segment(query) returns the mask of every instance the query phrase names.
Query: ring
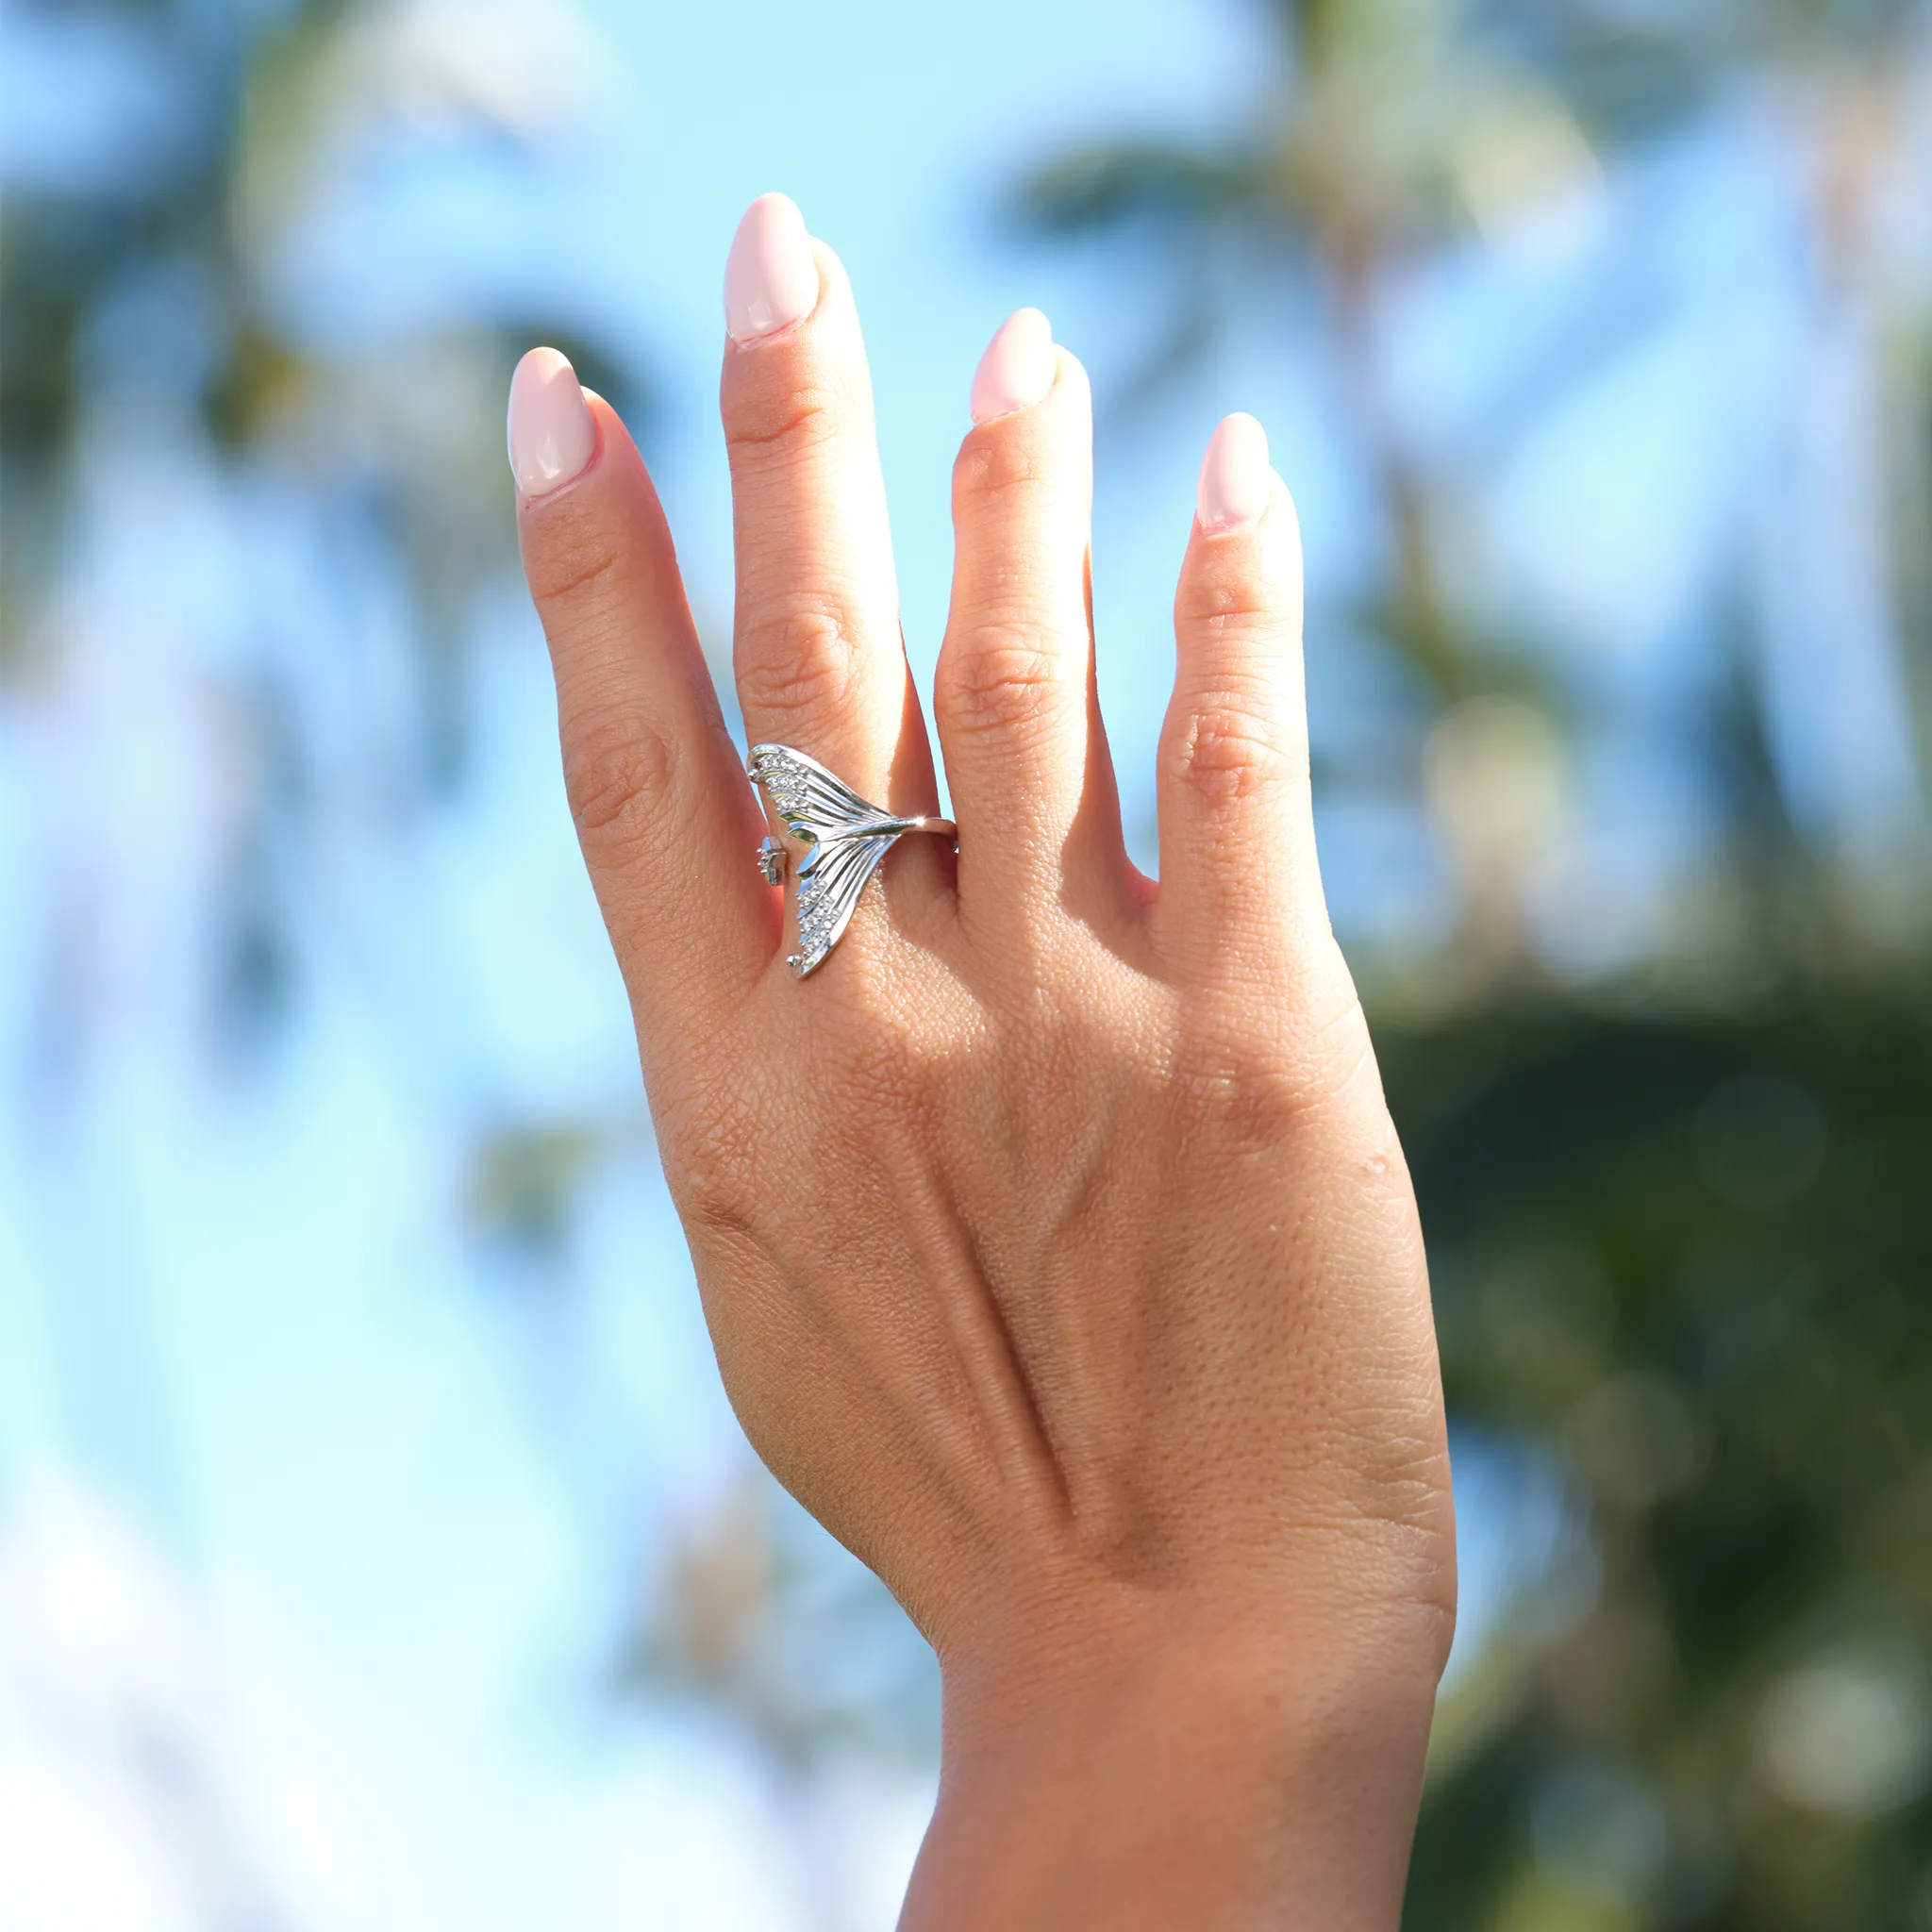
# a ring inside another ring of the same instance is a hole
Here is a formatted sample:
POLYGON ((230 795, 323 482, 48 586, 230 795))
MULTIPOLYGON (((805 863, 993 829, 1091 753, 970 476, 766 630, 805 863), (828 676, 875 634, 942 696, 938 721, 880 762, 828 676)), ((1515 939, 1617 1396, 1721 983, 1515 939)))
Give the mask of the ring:
MULTIPOLYGON (((799 978, 817 969, 842 935, 865 887, 891 846, 906 833, 931 833, 957 840, 955 822, 941 817, 900 817, 868 802, 824 767, 790 746, 770 742, 752 745, 746 767, 792 839, 811 848, 795 871, 799 947, 786 961, 799 978)), ((756 863, 769 884, 778 885, 786 868, 787 847, 769 836, 759 848, 756 863)))

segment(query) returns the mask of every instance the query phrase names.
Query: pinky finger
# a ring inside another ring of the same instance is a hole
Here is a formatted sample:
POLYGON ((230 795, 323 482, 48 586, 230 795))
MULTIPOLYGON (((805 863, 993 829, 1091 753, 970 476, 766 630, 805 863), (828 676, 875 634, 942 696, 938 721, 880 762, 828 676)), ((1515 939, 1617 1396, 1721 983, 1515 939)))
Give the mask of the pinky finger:
POLYGON ((1294 503, 1270 467, 1265 434, 1254 417, 1237 413, 1217 425, 1202 467, 1196 521, 1175 598, 1176 682, 1160 740, 1158 779, 1160 865, 1155 932, 1162 950, 1183 969, 1205 974, 1290 969, 1328 935, 1313 841, 1302 658, 1302 556, 1294 503))

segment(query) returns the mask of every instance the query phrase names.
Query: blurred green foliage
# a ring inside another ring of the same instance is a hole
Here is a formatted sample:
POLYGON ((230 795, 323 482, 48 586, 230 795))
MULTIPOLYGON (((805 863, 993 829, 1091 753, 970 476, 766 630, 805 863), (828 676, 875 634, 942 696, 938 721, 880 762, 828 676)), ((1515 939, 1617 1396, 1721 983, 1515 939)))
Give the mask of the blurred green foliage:
MULTIPOLYGON (((1444 451, 1411 434, 1380 361, 1404 280, 1588 178, 1752 101, 1776 100, 1809 180, 1818 310, 1885 279, 1872 208, 1911 165, 1931 21, 1915 4, 1639 6, 1613 0, 1307 0, 1277 5, 1282 78, 1270 114, 1218 147, 1102 143, 1039 171, 1020 199, 1024 225, 1046 238, 1112 237, 1156 286, 1189 291, 1144 382, 1171 377, 1231 318, 1280 298, 1284 265, 1319 346, 1384 539, 1385 566, 1368 591, 1309 618, 1388 656, 1420 693, 1409 795, 1462 862, 1463 924, 1439 955, 1363 962, 1386 1080, 1424 1202, 1451 1412, 1495 1439, 1531 1445, 1560 1473, 1581 1537, 1443 1702, 1406 1921, 1419 1932, 1608 1932, 1679 1925, 1748 1932, 1932 1926, 1932 957, 1924 825, 1904 830, 1877 868, 1797 829, 1768 751, 1745 558, 1718 558, 1702 640, 1719 665, 1695 726, 1723 835, 1696 894, 1706 911, 1611 981, 1572 983, 1541 963, 1517 915, 1524 844, 1508 819, 1536 814, 1536 770, 1596 723, 1563 672, 1566 641, 1498 636, 1457 581, 1454 537, 1520 436, 1637 326, 1613 306, 1555 372, 1528 370, 1480 447, 1444 451)), ((1881 341, 1888 597, 1920 702, 1930 667, 1932 332, 1923 275, 1881 341)))
POLYGON ((1925 1775, 1932 1592, 1932 1012, 1894 992, 1811 986, 1752 1016, 1605 1010, 1580 1002, 1496 1004, 1435 1028, 1385 1030, 1385 1074, 1417 1174, 1430 1239, 1446 1382, 1457 1413, 1548 1444, 1569 1473, 1596 1573, 1568 1627, 1538 1630, 1535 1605, 1445 1707, 1417 1855, 1409 1922, 1418 1926, 1643 1924, 1765 1928, 1914 1925, 1924 1917, 1932 1814, 1925 1775))

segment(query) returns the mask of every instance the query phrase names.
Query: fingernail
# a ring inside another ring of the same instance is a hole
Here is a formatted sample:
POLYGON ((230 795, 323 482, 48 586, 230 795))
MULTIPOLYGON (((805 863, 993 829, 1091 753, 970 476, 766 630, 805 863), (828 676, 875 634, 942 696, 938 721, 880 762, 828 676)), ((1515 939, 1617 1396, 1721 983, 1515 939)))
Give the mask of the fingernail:
POLYGON ((570 481, 586 468, 596 447, 595 426, 570 361, 555 348, 540 347, 528 351, 518 363, 510 386, 508 415, 508 460, 519 491, 525 498, 539 498, 570 481))
POLYGON ((1239 411, 1223 419, 1210 438, 1200 472, 1197 492, 1197 520, 1202 529, 1209 533, 1234 529, 1257 521, 1269 505, 1273 485, 1266 433, 1256 417, 1239 411))
POLYGON ((727 333, 740 344, 766 337, 807 317, 818 304, 820 277, 803 218, 795 204, 784 194, 769 193, 753 202, 742 216, 728 253, 724 277, 724 304, 727 333))
POLYGON ((976 425, 1041 401, 1054 384, 1055 354, 1050 323, 1041 311, 1028 308, 1014 312, 994 335, 978 364, 971 388, 970 411, 976 425))

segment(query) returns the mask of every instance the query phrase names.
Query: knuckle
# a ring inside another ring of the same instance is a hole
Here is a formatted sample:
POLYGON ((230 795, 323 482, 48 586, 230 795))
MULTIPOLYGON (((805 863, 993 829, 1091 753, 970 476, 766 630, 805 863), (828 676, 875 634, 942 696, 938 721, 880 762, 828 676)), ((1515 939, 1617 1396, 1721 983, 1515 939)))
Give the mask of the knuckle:
POLYGON ((735 1123, 712 1116, 695 1123, 681 1142, 667 1141, 661 1150, 667 1187, 682 1222, 695 1235, 727 1242, 756 1238, 755 1188, 750 1185, 750 1151, 735 1123))
POLYGON ((1270 1054, 1248 1051, 1241 1042, 1231 1040, 1212 1045, 1199 1045, 1176 1072, 1174 1086, 1185 1115, 1241 1150, 1274 1148, 1287 1139, 1308 1109, 1310 1096, 1292 1065, 1270 1054))
POLYGON ((579 512, 575 505, 558 507, 546 525, 541 544, 525 546, 525 571, 532 600, 546 624, 555 616, 594 606, 610 591, 625 554, 609 525, 579 512))
POLYGON ((725 1133, 715 1147, 701 1141, 675 1152, 668 1144, 661 1150, 666 1187, 694 1256, 702 1259, 706 1252, 741 1253, 761 1249, 770 1229, 748 1162, 736 1145, 739 1136, 725 1133))
POLYGON ((1288 761, 1275 725, 1265 707, 1232 692, 1213 692, 1191 705, 1178 728, 1170 733, 1163 748, 1164 774, 1174 784, 1215 805, 1234 804, 1278 786, 1288 775, 1288 761))
POLYGON ((731 1239, 754 1232, 759 1147, 770 1115, 770 1096, 762 1091, 747 1092, 743 1068, 738 1057, 721 1044, 694 1046, 676 1076, 653 1094, 654 1120, 659 1157, 668 1188, 687 1226, 731 1239))
POLYGON ((1177 619, 1184 627, 1211 639, 1257 640, 1274 637, 1284 625, 1289 613, 1275 587, 1251 574, 1244 573, 1208 575, 1203 579, 1183 584, 1176 605, 1177 619))
POLYGON ((1298 592, 1295 586, 1263 566, 1263 558, 1252 544, 1194 549, 1178 586, 1175 602, 1176 625, 1191 639, 1212 641, 1224 639, 1251 643, 1276 642, 1291 632, 1298 623, 1298 592))
POLYGON ((761 392, 756 390, 738 398, 725 430, 726 448, 734 462, 793 461, 837 441, 844 432, 848 417, 847 399, 836 386, 821 381, 794 382, 761 392))
POLYGON ((1225 987, 1208 993, 1183 1058, 1181 1087, 1212 1114, 1238 1126, 1244 1140, 1278 1139, 1305 1115, 1342 1099, 1377 1073, 1363 1007, 1339 951, 1330 941, 1284 975, 1225 987))
POLYGON ((800 604, 745 623, 739 631, 738 679, 741 700, 745 711, 787 717, 835 710, 851 696, 858 664, 854 634, 841 612, 826 605, 800 604))
POLYGON ((970 640, 950 645, 942 652, 934 698, 945 724, 957 734, 969 738, 1003 736, 1028 726, 1062 705, 1069 681, 1064 654, 1045 633, 1016 623, 976 629, 970 640))
POLYGON ((581 724, 564 734, 563 781, 572 815, 586 847, 618 849, 646 843, 668 811, 675 810, 675 795, 679 783, 679 762, 670 739, 645 724, 629 720, 622 725, 608 722, 581 724))
POLYGON ((961 512, 974 516, 1001 511, 1053 490, 1053 472, 1037 444, 1014 423, 996 425, 991 432, 969 439, 961 451, 955 472, 956 506, 961 512))

